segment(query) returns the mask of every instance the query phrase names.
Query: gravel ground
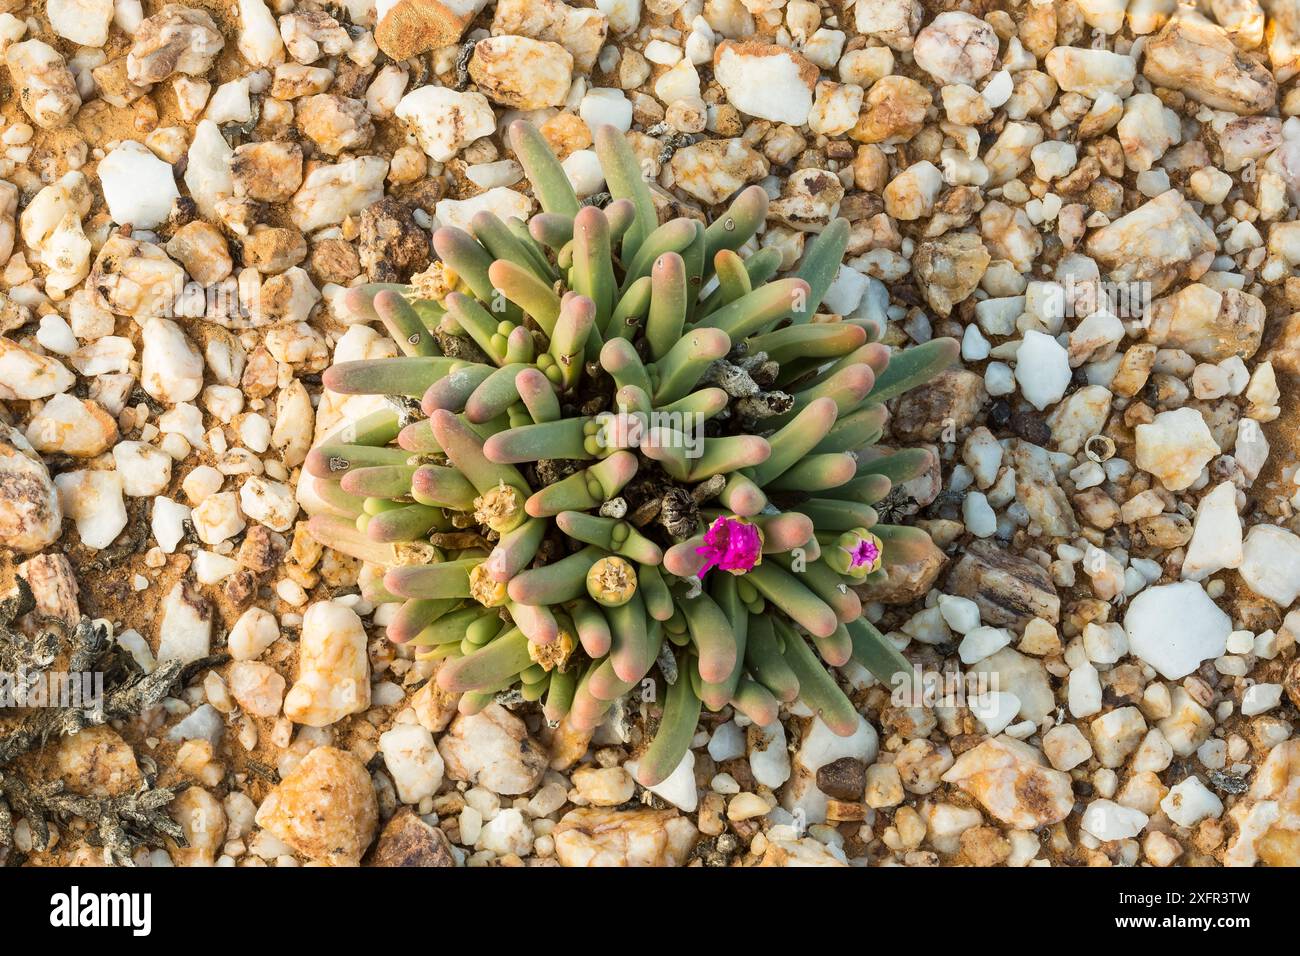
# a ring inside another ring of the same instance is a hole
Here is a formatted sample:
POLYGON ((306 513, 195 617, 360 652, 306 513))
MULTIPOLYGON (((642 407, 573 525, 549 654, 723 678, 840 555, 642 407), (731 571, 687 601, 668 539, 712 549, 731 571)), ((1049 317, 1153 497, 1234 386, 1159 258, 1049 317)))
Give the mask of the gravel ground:
POLYGON ((72 670, 86 641, 151 675, 102 726, 61 725, 44 743, 21 737, 31 711, 0 708, 0 852, 9 864, 272 865, 1300 865, 1299 493, 1290 384, 1300 372, 1300 9, 1292 0, 855 0, 380 0, 158 4, 136 0, 0 0, 0 593, 26 579, 36 609, 6 605, 0 665, 72 670), (864 719, 854 737, 837 737, 799 705, 765 728, 729 711, 705 715, 686 761, 651 793, 624 769, 642 747, 645 708, 628 699, 594 735, 547 726, 536 709, 507 702, 464 717, 430 679, 436 666, 385 640, 386 616, 359 595, 359 564, 312 541, 300 477, 307 450, 348 416, 349 400, 320 386, 330 362, 397 354, 381 325, 349 324, 337 301, 354 284, 418 281, 432 263, 431 231, 484 210, 525 217, 536 208, 500 130, 521 115, 540 125, 581 197, 602 198, 590 129, 606 123, 625 131, 666 215, 707 216, 748 183, 773 197, 761 240, 794 266, 808 238, 838 215, 852 223, 849 251, 822 311, 871 320, 898 349, 945 334, 962 340, 962 364, 894 403, 884 443, 931 447, 934 467, 890 500, 891 517, 927 528, 936 548, 863 595, 865 613, 919 669, 921 686, 892 690, 853 664, 838 672, 864 719), (76 626, 57 648, 32 638, 76 626))

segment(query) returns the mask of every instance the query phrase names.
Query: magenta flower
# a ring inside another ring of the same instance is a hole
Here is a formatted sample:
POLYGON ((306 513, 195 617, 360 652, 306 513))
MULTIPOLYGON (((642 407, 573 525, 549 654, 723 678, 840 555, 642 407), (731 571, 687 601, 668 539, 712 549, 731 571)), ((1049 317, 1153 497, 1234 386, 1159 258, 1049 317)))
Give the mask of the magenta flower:
POLYGON ((856 569, 866 565, 874 564, 880 556, 880 548, 874 540, 864 538, 860 540, 858 544, 850 553, 850 567, 856 569))
POLYGON ((864 575, 873 572, 880 566, 883 547, 879 538, 864 529, 857 529, 844 535, 840 539, 840 545, 848 554, 848 573, 856 575, 864 575))
POLYGON ((761 562, 762 539, 758 527, 739 518, 720 516, 711 525, 704 535, 704 544, 696 549, 696 553, 705 556, 705 562, 698 575, 702 578, 714 566, 735 574, 745 573, 761 562))

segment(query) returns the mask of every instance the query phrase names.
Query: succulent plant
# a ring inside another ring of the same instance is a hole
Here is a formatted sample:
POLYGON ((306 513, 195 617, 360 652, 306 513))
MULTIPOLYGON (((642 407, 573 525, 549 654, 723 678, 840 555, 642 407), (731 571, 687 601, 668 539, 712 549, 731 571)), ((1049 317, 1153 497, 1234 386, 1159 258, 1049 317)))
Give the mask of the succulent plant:
POLYGON ((874 450, 888 416, 884 403, 951 364, 958 349, 949 338, 890 354, 870 321, 816 314, 844 256, 850 226, 836 219, 812 240, 794 273, 777 279, 781 253, 750 243, 764 222, 768 196, 757 186, 746 188, 710 226, 684 216, 660 224, 652 193, 624 136, 609 127, 597 130, 596 146, 611 198, 602 206, 581 203, 538 130, 516 121, 508 136, 543 211, 526 222, 479 211, 465 230, 443 226, 432 237, 440 261, 408 285, 371 285, 348 290, 344 306, 360 320, 381 320, 405 353, 403 357, 338 363, 323 378, 335 393, 388 395, 386 407, 348 424, 312 451, 305 465, 327 510, 309 524, 319 541, 363 561, 362 593, 373 602, 402 602, 389 618, 388 635, 443 661, 435 679, 471 714, 503 695, 541 703, 547 720, 591 729, 635 687, 661 711, 657 732, 637 763, 640 783, 652 787, 674 772, 694 735, 701 708, 733 707, 761 725, 775 721, 780 704, 801 700, 837 734, 851 735, 859 724, 855 708, 827 669, 855 659, 885 681, 911 666, 865 618, 855 587, 881 579, 889 565, 914 558, 924 531, 879 523, 873 505, 927 466, 926 450, 874 450))

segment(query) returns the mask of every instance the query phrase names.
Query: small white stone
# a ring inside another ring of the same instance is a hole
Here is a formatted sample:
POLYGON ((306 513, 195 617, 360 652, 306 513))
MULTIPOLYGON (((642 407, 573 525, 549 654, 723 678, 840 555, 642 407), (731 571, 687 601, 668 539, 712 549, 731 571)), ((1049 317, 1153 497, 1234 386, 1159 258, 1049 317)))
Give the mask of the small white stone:
POLYGON ((572 782, 582 799, 597 806, 619 806, 632 799, 635 789, 635 781, 622 766, 613 766, 605 768, 589 766, 580 768, 572 774, 572 782))
POLYGON ((280 629, 274 616, 262 608, 251 607, 242 614, 231 629, 227 639, 227 647, 233 659, 237 661, 255 660, 280 637, 280 629))
POLYGON ((976 537, 985 538, 992 536, 997 531, 997 516, 983 493, 976 491, 968 491, 964 499, 962 510, 963 518, 967 531, 976 537))
MULTIPOLYGON (((81 99, 76 81, 63 56, 52 47, 37 38, 15 43, 21 36, 26 24, 10 14, 5 14, 10 24, 4 36, 7 46, 5 57, 13 88, 25 92, 18 101, 34 123, 45 129, 56 129, 68 124, 81 105, 81 99)), ((21 151, 18 155, 25 160, 27 154, 21 151)), ((26 151, 27 147, 14 147, 26 151)))
POLYGON ((129 629, 117 635, 115 639, 118 644, 127 651, 146 674, 152 673, 156 666, 156 661, 147 640, 134 629, 129 629))
POLYGON ((182 436, 186 441, 177 455, 174 446, 165 441, 160 442, 163 450, 177 460, 184 458, 190 453, 190 446, 207 449, 203 429, 203 411, 187 402, 182 402, 169 411, 163 412, 159 417, 159 431, 167 436, 182 436))
POLYGON ((989 356, 991 349, 990 344, 981 332, 978 325, 972 323, 966 327, 961 343, 961 350, 962 358, 967 361, 981 361, 989 356))
MULTIPOLYGON (((1014 333, 1016 320, 1028 310, 1030 297, 1021 295, 990 298, 978 302, 975 307, 977 325, 990 335, 1004 336, 1014 333)), ((1045 283, 1031 283, 1028 288, 1031 291, 1045 283)))
POLYGON ((483 821, 481 812, 472 806, 466 806, 461 811, 457 819, 461 840, 465 844, 472 846, 477 842, 482 831, 483 821))
POLYGON ((488 189, 503 186, 510 186, 519 182, 523 177, 523 169, 515 160, 503 160, 497 162, 477 164, 467 167, 465 173, 467 178, 481 189, 488 189))
POLYGON ((752 746, 749 756, 750 766, 756 780, 774 791, 789 779, 791 770, 784 729, 778 721, 770 726, 760 728, 762 746, 752 746))
POLYGON ((1241 713, 1245 716, 1256 716, 1272 709, 1280 703, 1283 690, 1283 685, 1274 683, 1262 683, 1249 686, 1242 696, 1241 713))
MULTIPOLYGON (((669 776, 658 784, 646 789, 687 813, 693 812, 698 805, 698 794, 694 777, 695 755, 693 751, 687 750, 679 764, 669 776)), ((636 775, 636 762, 630 762, 626 767, 632 775, 636 775)))
POLYGON ((814 772, 824 766, 844 757, 855 758, 869 765, 875 760, 879 747, 878 736, 873 726, 860 716, 854 733, 848 736, 841 736, 832 731, 820 718, 815 718, 806 732, 796 756, 799 765, 814 772))
POLYGON ((280 600, 292 607, 301 607, 307 603, 308 596, 305 590, 301 585, 289 578, 285 578, 276 583, 275 591, 280 600))
POLYGON ((870 282, 869 277, 847 265, 841 265, 823 300, 824 309, 839 315, 848 315, 856 311, 866 295, 870 282))
POLYGON ((152 229, 166 220, 179 193, 173 175, 172 167, 155 156, 148 148, 133 140, 125 140, 104 158, 98 165, 98 174, 106 203, 115 222, 132 225, 142 229, 152 229))
POLYGON ((208 81, 183 74, 177 74, 172 77, 172 86, 176 99, 181 118, 187 122, 192 122, 204 109, 211 91, 211 85, 208 81))
POLYGON ((1231 190, 1234 184, 1232 177, 1225 173, 1212 167, 1203 167, 1198 169, 1189 177, 1188 184, 1193 194, 1204 203, 1210 206, 1217 205, 1223 201, 1231 190))
POLYGON ((1172 491, 1180 491, 1190 486, 1201 474, 1206 464, 1221 452, 1202 416, 1195 408, 1182 408, 1158 413, 1152 423, 1137 425, 1134 431, 1136 442, 1136 465, 1156 476, 1166 488, 1172 491))
POLYGON ((103 47, 107 41, 109 26, 113 18, 114 8, 112 0, 47 0, 45 11, 51 27, 58 35, 81 46, 95 48, 103 47))
POLYGON ((968 598, 959 596, 941 594, 938 599, 938 607, 943 618, 952 630, 964 635, 969 633, 980 626, 980 615, 978 603, 968 598))
POLYGON ((943 84, 963 84, 972 85, 991 71, 997 58, 999 43, 993 28, 987 23, 969 13, 957 11, 945 11, 936 16, 915 38, 913 55, 917 65, 943 84))
POLYGON ((195 553, 191 567, 196 579, 202 584, 209 585, 217 584, 237 571, 239 567, 238 563, 228 556, 220 555, 210 551, 200 550, 195 553))
POLYGON ((837 136, 846 133, 856 125, 860 113, 864 95, 862 87, 851 84, 840 84, 824 81, 817 84, 815 101, 808 120, 809 128, 818 135, 837 136))
POLYGON ((178 323, 171 320, 156 317, 147 319, 142 327, 141 386, 155 400, 169 404, 191 401, 199 394, 203 383, 203 359, 197 348, 191 343, 178 323))
POLYGON ((158 546, 164 553, 171 554, 185 535, 184 522, 190 515, 190 508, 160 495, 154 499, 151 521, 151 529, 158 546))
MULTIPOLYGON (((1166 107, 1158 97, 1150 93, 1137 93, 1124 102, 1124 113, 1115 130, 1124 152, 1128 168, 1140 172, 1150 171, 1167 150, 1181 139, 1179 115, 1166 107)), ((1166 190, 1154 190, 1150 195, 1158 195, 1166 190)))
POLYGON ((714 78, 726 92, 728 101, 741 112, 762 119, 799 126, 807 122, 813 103, 813 93, 816 68, 797 54, 775 45, 763 45, 757 50, 751 45, 724 41, 716 50, 714 60, 714 78))
POLYGON ((403 803, 414 804, 435 793, 442 783, 444 771, 444 762, 436 747, 431 733, 416 722, 395 725, 379 737, 379 748, 384 757, 385 765, 403 803))
POLYGON ((492 212, 504 221, 512 216, 527 221, 533 209, 533 201, 527 196, 506 187, 498 187, 464 200, 442 199, 436 203, 436 215, 441 225, 468 229, 474 216, 481 211, 492 212))
POLYGON ((1075 724, 1065 723, 1048 730, 1043 736, 1042 749, 1055 769, 1067 772, 1087 760, 1093 753, 1091 745, 1075 724))
POLYGON ((1085 809, 1081 822, 1081 828, 1102 842, 1127 839, 1137 836, 1146 826, 1150 818, 1139 810, 1123 806, 1112 801, 1103 799, 1094 801, 1085 809))
POLYGON ((244 529, 246 524, 240 511, 235 492, 225 492, 209 495, 191 511, 191 519, 199 539, 209 545, 218 544, 234 536, 244 529))
POLYGON ((207 411, 224 424, 229 424, 234 417, 242 410, 244 403, 244 393, 238 388, 233 386, 219 385, 212 385, 203 389, 202 396, 202 402, 207 411))
POLYGON ((1083 638, 1085 651, 1089 660, 1095 664, 1115 664, 1128 652, 1127 636, 1122 627, 1116 624, 1100 625, 1091 622, 1084 626, 1083 638))
POLYGON ((971 712, 984 726, 987 733, 994 735, 1001 733, 1015 718, 1022 704, 1017 696, 1008 692, 988 692, 971 701, 971 712))
POLYGON ((950 641, 951 635, 938 606, 923 609, 910 617, 899 629, 905 634, 925 644, 942 644, 950 641))
POLYGON ((46 350, 62 355, 71 355, 79 346, 76 336, 66 320, 56 313, 52 313, 42 317, 36 335, 37 342, 46 350))
POLYGON ((990 108, 995 110, 1003 106, 1010 98, 1014 91, 1014 81, 1008 69, 1002 69, 992 74, 981 92, 982 97, 990 108))
POLYGON ((229 668, 228 677, 230 693, 244 712, 256 717, 275 717, 279 713, 285 690, 286 683, 283 677, 269 665, 255 662, 233 662, 229 668))
POLYGON ((732 720, 719 725, 714 731, 707 748, 710 757, 717 763, 741 757, 745 755, 745 738, 744 731, 732 720))
POLYGON ((1215 720, 1182 686, 1176 685, 1170 690, 1169 715, 1159 720, 1157 724, 1177 755, 1185 757, 1195 752, 1215 728, 1215 720))
POLYGON ((601 191, 605 184, 604 173, 597 155, 594 150, 577 150, 570 154, 561 164, 570 183, 579 198, 585 198, 601 191))
POLYGON ((220 126, 230 123, 248 123, 252 118, 252 102, 250 96, 250 77, 244 77, 220 85, 213 91, 205 110, 204 118, 220 126))
POLYGON ((1072 377, 1067 351, 1051 336, 1035 330, 1027 330, 1016 353, 1015 377, 1022 394, 1035 408, 1042 410, 1057 402, 1063 397, 1072 377))
POLYGON ((118 435, 117 425, 104 408, 93 401, 78 399, 68 393, 62 393, 51 398, 29 422, 26 434, 27 439, 38 452, 50 454, 61 454, 79 458, 93 458, 106 451, 118 435))
POLYGON ((1073 668, 1070 673, 1068 683, 1068 707, 1072 716, 1079 718, 1090 716, 1100 711, 1102 702, 1102 691, 1098 672, 1092 664, 1085 662, 1073 668))
POLYGON ((979 488, 988 488, 996 480, 1003 458, 1003 449, 1001 444, 986 427, 981 426, 972 430, 962 448, 962 459, 971 469, 979 488))
POLYGON ((209 496, 219 491, 224 482, 224 478, 219 471, 207 465, 199 465, 190 471, 182 481, 182 489, 186 496, 193 505, 198 505, 209 496))
POLYGON ((1227 652, 1231 654, 1252 654, 1255 647, 1255 635, 1247 630, 1234 630, 1229 636, 1226 646, 1227 652))
POLYGON ((1216 818, 1222 815, 1224 807, 1219 797, 1211 791, 1196 776, 1189 776, 1171 788, 1168 793, 1160 802, 1160 807, 1171 820, 1179 826, 1192 827, 1207 818, 1216 818))
POLYGON ((642 11, 642 0, 596 0, 595 5, 607 18, 611 29, 617 33, 626 33, 632 31, 639 25, 642 11))
POLYGON ((212 609, 202 597, 184 581, 178 581, 163 601, 159 626, 160 637, 157 657, 159 661, 178 659, 188 663, 205 657, 210 651, 212 620, 212 609))
POLYGON ((498 856, 514 855, 519 856, 528 856, 532 851, 534 836, 533 829, 518 808, 506 808, 497 813, 494 817, 483 825, 474 844, 476 848, 489 851, 498 856))
POLYGON ((57 475, 54 480, 64 514, 74 521, 83 544, 92 549, 106 549, 125 527, 127 520, 121 477, 114 471, 73 471, 57 475))
POLYGON ((170 482, 172 462, 170 456, 155 446, 136 441, 122 441, 113 448, 113 455, 117 472, 121 477, 124 494, 134 497, 150 497, 161 494, 170 482))
POLYGON ((1268 459, 1270 451, 1270 445, 1263 431, 1255 420, 1250 418, 1242 418, 1238 423, 1237 435, 1233 448, 1233 455, 1237 463, 1250 482, 1255 482, 1268 459))
POLYGON ((1099 761, 1105 768, 1115 768, 1120 766, 1140 743, 1148 728, 1140 711, 1136 707, 1128 706, 1114 709, 1092 721, 1090 727, 1093 746, 1099 761))
POLYGON ((257 413, 251 413, 244 416, 239 425, 239 438, 246 448, 258 454, 265 452, 270 446, 272 435, 272 427, 265 417, 257 413))
POLYGON ((285 716, 297 723, 313 727, 325 727, 350 714, 363 711, 370 706, 369 664, 365 629, 355 611, 336 600, 313 603, 304 613, 300 638, 298 677, 285 698, 283 708, 285 716))
POLYGON ((1135 773, 1160 773, 1167 769, 1173 758, 1173 748, 1158 728, 1150 728, 1133 756, 1132 768, 1135 773))
MULTIPOLYGON (((593 131, 601 125, 609 125, 621 132, 627 132, 631 127, 633 116, 633 104, 620 88, 590 88, 581 101, 579 107, 579 115, 593 131)), ((696 95, 698 95, 698 77, 696 83, 696 95)))
POLYGON ((663 40, 653 39, 645 46, 643 54, 647 60, 658 65, 669 66, 676 64, 682 57, 681 49, 663 40))
POLYGON ((884 191, 885 211, 893 218, 905 221, 911 221, 930 215, 944 186, 943 176, 939 169, 928 161, 923 160, 909 166, 889 182, 884 191))
POLYGON ((4 337, 0 337, 0 399, 28 401, 44 398, 67 391, 75 384, 76 378, 63 364, 52 358, 31 351, 4 337))
POLYGON ((1032 149, 1030 154, 1037 176, 1046 182, 1065 176, 1074 168, 1077 160, 1076 150, 1073 144, 1059 141, 1048 141, 1039 144, 1032 149))
POLYGON ((1271 525, 1262 524, 1252 527, 1245 539, 1240 570, 1241 577, 1253 592, 1275 602, 1285 608, 1292 604, 1300 594, 1300 538, 1286 529, 1271 525))
POLYGON ((292 489, 283 483, 254 476, 246 479, 240 489, 239 498, 240 508, 246 516, 276 531, 285 532, 291 529, 298 512, 298 505, 292 489))
POLYGON ((1124 618, 1124 628, 1128 635, 1131 653, 1153 667, 1169 680, 1180 679, 1195 670, 1205 660, 1223 655, 1231 628, 1231 620, 1209 597, 1200 583, 1185 581, 1173 584, 1149 587, 1132 599, 1124 618))
POLYGON ((573 83, 574 57, 559 43, 506 33, 478 40, 468 64, 469 73, 480 90, 496 103, 520 110, 536 110, 564 105, 573 83))
POLYGON ((958 647, 959 657, 964 664, 973 664, 986 658, 1010 644, 1012 639, 1012 633, 1007 629, 988 626, 982 626, 969 631, 963 638, 958 647))
POLYGON ((1231 481, 1223 481, 1202 498, 1197 508, 1193 532, 1182 566, 1182 578, 1199 582, 1221 569, 1240 567, 1244 555, 1241 519, 1237 511, 1237 489, 1231 481))
POLYGON ((989 395, 995 397, 1010 394, 1015 391, 1015 382, 1012 369, 1008 364, 998 361, 988 363, 985 369, 985 388, 989 395))
POLYGON ((1066 91, 1079 93, 1093 100, 1105 93, 1123 94, 1130 86, 1137 70, 1134 57, 1106 50, 1066 46, 1057 46, 1046 55, 1045 64, 1048 74, 1066 91))
POLYGON ((69 211, 41 243, 34 260, 44 264, 48 270, 45 283, 45 291, 53 300, 61 300, 84 279, 90 268, 91 245, 75 212, 69 211))
POLYGON ((239 51, 247 61, 255 67, 267 67, 275 64, 283 58, 283 41, 275 20, 264 0, 238 0, 238 8, 240 28, 237 45, 239 51))
POLYGON ((438 162, 449 162, 469 143, 495 132, 496 124, 491 105, 483 94, 476 92, 460 92, 442 86, 423 86, 408 93, 401 99, 394 112, 397 117, 409 125, 426 155, 438 162))
MULTIPOLYGON (((304 178, 303 183, 291 201, 292 221, 303 232, 312 232, 323 227, 340 223, 383 197, 385 177, 388 171, 388 162, 379 156, 366 155, 331 165, 321 165, 311 170, 304 178)), ((439 219, 443 218, 441 207, 447 200, 439 202, 439 219)))
POLYGON ((710 782, 710 787, 714 792, 726 795, 736 794, 740 792, 740 786, 730 774, 720 773, 714 776, 710 782))

